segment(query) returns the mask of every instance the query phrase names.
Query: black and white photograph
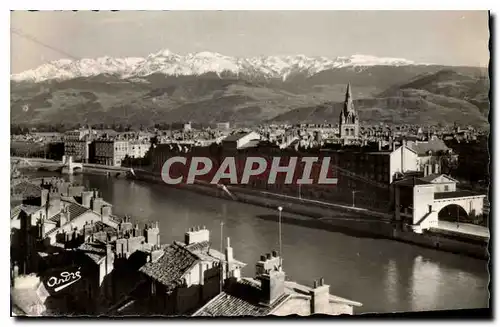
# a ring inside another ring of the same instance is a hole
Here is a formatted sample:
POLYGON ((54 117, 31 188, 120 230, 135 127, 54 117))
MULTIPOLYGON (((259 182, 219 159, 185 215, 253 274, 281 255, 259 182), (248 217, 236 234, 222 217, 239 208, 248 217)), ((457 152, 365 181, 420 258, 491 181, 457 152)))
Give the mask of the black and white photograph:
POLYGON ((277 317, 321 319, 372 317, 491 317, 490 267, 492 258, 491 133, 492 75, 490 57, 492 12, 485 10, 320 10, 302 11, 282 10, 10 11, 10 317, 155 317, 214 318, 277 317))

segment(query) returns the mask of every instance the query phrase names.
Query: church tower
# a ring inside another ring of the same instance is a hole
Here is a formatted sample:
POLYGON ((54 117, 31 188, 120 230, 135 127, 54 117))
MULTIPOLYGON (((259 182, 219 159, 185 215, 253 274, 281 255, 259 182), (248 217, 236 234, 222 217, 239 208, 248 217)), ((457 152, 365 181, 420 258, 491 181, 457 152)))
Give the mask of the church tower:
POLYGON ((359 118, 355 110, 352 97, 350 84, 348 84, 347 87, 345 100, 343 109, 340 115, 339 124, 340 138, 346 141, 354 140, 358 138, 359 134, 359 118))

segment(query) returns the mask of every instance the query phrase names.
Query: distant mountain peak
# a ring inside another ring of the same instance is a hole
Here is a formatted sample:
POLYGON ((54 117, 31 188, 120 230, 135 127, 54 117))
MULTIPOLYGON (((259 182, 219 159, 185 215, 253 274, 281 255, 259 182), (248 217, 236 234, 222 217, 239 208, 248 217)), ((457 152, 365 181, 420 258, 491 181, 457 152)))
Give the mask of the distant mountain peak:
POLYGON ((227 56, 216 52, 205 51, 188 54, 184 56, 176 54, 166 48, 143 58, 115 58, 107 56, 94 59, 82 59, 78 60, 62 59, 44 64, 34 69, 11 75, 11 80, 20 81, 41 82, 47 80, 62 80, 80 77, 88 77, 103 74, 111 74, 124 78, 144 77, 153 74, 163 74, 168 76, 191 75, 200 75, 208 73, 215 73, 219 75, 226 72, 238 75, 261 76, 267 78, 278 78, 284 80, 294 73, 302 73, 309 76, 325 70, 347 67, 363 67, 380 65, 393 66, 418 65, 414 61, 398 58, 384 58, 367 55, 357 54, 347 57, 339 57, 332 59, 325 57, 309 57, 304 54, 280 56, 263 56, 248 58, 240 58, 227 56))

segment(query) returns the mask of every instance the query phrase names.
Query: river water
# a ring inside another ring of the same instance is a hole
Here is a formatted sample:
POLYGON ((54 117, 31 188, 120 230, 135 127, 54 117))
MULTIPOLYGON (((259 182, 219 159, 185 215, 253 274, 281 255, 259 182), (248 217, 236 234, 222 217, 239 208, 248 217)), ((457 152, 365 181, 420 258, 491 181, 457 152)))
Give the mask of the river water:
MULTIPOLYGON (((356 312, 387 312, 479 308, 488 307, 489 294, 488 290, 489 276, 486 261, 389 240, 366 237, 356 237, 339 233, 283 223, 282 228, 282 245, 285 271, 289 279, 311 286, 313 281, 323 276, 332 294, 364 303, 356 312)), ((206 226, 211 232, 211 240, 214 248, 220 249, 221 237, 220 221, 224 220, 223 237, 230 237, 235 257, 248 264, 243 271, 243 276, 253 276, 255 263, 261 255, 279 247, 278 235, 277 212, 270 209, 212 197, 159 185, 95 175, 78 175, 73 177, 77 183, 101 190, 103 198, 114 205, 113 212, 120 216, 127 214, 140 224, 152 221, 159 221, 162 243, 169 243, 175 240, 182 240, 186 230, 193 226, 206 226)))

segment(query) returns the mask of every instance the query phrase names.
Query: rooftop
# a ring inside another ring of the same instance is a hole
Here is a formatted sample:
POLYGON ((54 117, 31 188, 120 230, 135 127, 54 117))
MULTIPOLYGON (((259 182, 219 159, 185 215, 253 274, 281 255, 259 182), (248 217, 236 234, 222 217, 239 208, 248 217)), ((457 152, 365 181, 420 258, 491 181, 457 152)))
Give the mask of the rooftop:
POLYGON ((42 188, 38 185, 35 184, 28 181, 22 181, 12 187, 12 194, 19 195, 21 195, 26 198, 36 197, 40 197, 41 195, 42 188))
POLYGON ((77 251, 82 253, 84 254, 96 263, 100 262, 105 258, 106 254, 106 245, 102 243, 83 243, 78 247, 77 251))
POLYGON ((439 139, 432 139, 428 141, 417 141, 413 143, 413 142, 408 144, 408 146, 420 155, 426 155, 430 150, 432 153, 436 153, 440 151, 448 151, 449 149, 446 145, 443 140, 439 139))
POLYGON ((194 316, 263 316, 267 315, 279 306, 287 301, 290 295, 284 294, 273 303, 272 305, 268 306, 260 304, 262 298, 260 284, 253 279, 244 278, 239 281, 230 282, 224 291, 219 294, 194 314, 194 316))
MULTIPOLYGON (((215 249, 211 248, 211 243, 208 241, 199 242, 190 244, 186 246, 183 242, 175 241, 174 243, 185 248, 190 251, 194 254, 200 259, 204 261, 219 261, 226 262, 225 254, 215 249)), ((233 258, 233 259, 230 263, 231 267, 237 266, 241 268, 247 265, 246 264, 233 258)))
POLYGON ((439 199, 456 198, 474 196, 486 196, 481 194, 474 192, 466 190, 456 190, 458 191, 450 192, 444 192, 434 193, 434 199, 439 199))
MULTIPOLYGON (((71 202, 68 206, 67 205, 69 211, 70 217, 70 221, 80 216, 86 212, 90 209, 83 206, 79 204, 71 202)), ((59 222, 60 220, 60 212, 48 219, 51 221, 55 222, 59 222)))
MULTIPOLYGON (((285 292, 273 304, 269 306, 262 304, 262 300, 261 285, 260 281, 252 278, 243 278, 238 281, 234 280, 228 283, 224 291, 217 296, 196 312, 193 316, 264 316, 269 314, 292 298, 301 298, 305 300, 310 300, 310 294, 312 288, 290 281, 285 281, 285 292)), ((329 303, 340 303, 352 306, 361 306, 361 303, 349 300, 329 294, 329 303)))
POLYGON ((184 247, 178 244, 174 243, 164 249, 164 253, 156 262, 148 262, 139 270, 146 275, 164 285, 168 288, 174 288, 182 281, 180 281, 184 275, 195 263, 199 261, 199 258, 184 247))
POLYGON ((248 135, 253 132, 239 132, 241 133, 237 133, 230 135, 223 139, 223 142, 233 142, 237 141, 243 137, 244 137, 248 135))

